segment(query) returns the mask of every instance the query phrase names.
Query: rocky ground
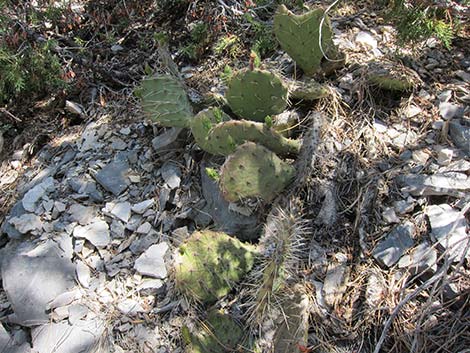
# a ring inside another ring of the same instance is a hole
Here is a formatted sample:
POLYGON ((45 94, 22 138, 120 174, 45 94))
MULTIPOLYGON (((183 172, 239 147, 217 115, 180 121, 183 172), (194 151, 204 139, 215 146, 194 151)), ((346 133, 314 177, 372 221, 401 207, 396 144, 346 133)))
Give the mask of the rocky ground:
MULTIPOLYGON (((198 149, 186 129, 157 127, 146 121, 135 99, 124 98, 109 110, 68 102, 69 109, 84 122, 56 135, 30 161, 26 159, 28 145, 4 156, 0 173, 0 188, 15 201, 5 216, 1 227, 0 352, 76 353, 81 352, 184 352, 182 326, 192 326, 204 317, 205 308, 199 308, 173 290, 172 257, 179 244, 197 229, 213 228, 252 241, 274 207, 294 203, 307 228, 300 267, 295 276, 310 297, 309 346, 298 345, 298 352, 466 352, 470 342, 470 241, 469 230, 470 186, 470 74, 469 47, 456 45, 450 52, 431 39, 413 50, 395 45, 395 32, 374 11, 351 11, 345 4, 332 18, 336 44, 348 55, 348 65, 321 81, 330 87, 331 95, 313 104, 289 107, 300 114, 305 160, 300 162, 298 182, 271 204, 253 208, 224 201, 215 182, 206 175, 205 167, 221 163, 198 149), (377 90, 366 81, 371 61, 387 61, 413 69, 418 76, 411 92, 396 94, 377 90)), ((244 328, 243 285, 215 304, 239 319, 244 328)), ((196 106, 203 94, 190 82, 209 80, 200 73, 208 63, 197 67, 185 65, 179 68, 192 88, 189 94, 196 106)), ((289 56, 279 51, 263 64, 291 74, 295 69, 289 56)), ((212 92, 224 91, 223 81, 212 75, 212 92)))

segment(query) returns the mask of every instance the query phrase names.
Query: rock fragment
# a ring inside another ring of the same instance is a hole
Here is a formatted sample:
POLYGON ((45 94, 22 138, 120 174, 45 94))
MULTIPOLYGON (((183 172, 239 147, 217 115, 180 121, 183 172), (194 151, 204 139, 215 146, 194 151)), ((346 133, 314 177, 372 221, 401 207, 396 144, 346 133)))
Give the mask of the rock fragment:
POLYGON ((176 128, 174 127, 167 130, 161 134, 155 137, 152 141, 152 145, 155 152, 160 152, 172 148, 172 144, 175 142, 182 130, 182 128, 176 128))
POLYGON ((131 209, 134 213, 141 214, 146 213, 144 212, 154 204, 154 199, 149 199, 133 205, 131 209))
POLYGON ((127 189, 130 182, 127 176, 129 172, 129 166, 127 162, 121 160, 117 160, 111 162, 98 172, 95 177, 98 182, 106 190, 112 193, 116 196, 118 196, 127 189))
POLYGON ((17 217, 10 218, 8 222, 14 226, 16 230, 22 234, 25 234, 31 231, 42 230, 43 226, 43 222, 42 222, 40 217, 34 214, 27 213, 17 217))
POLYGON ((45 180, 28 191, 27 191, 22 200, 22 203, 25 210, 31 212, 35 212, 37 202, 48 192, 53 191, 54 187, 54 179, 51 177, 47 177, 45 180))
POLYGON ((73 236, 77 238, 84 238, 88 240, 92 244, 97 247, 104 247, 108 245, 110 241, 110 237, 108 224, 104 221, 97 221, 85 226, 76 226, 73 231, 73 236))
POLYGON ((431 236, 434 241, 438 242, 440 249, 448 252, 448 256, 454 261, 460 261, 463 256, 470 260, 470 251, 464 252, 467 248, 467 244, 470 240, 470 235, 468 235, 466 231, 467 223, 465 216, 447 204, 442 204, 440 205, 431 205, 426 210, 426 214, 429 219, 431 227, 431 236))
POLYGON ((381 264, 387 267, 393 266, 407 250, 413 246, 413 237, 415 230, 414 225, 410 222, 406 222, 397 226, 381 241, 376 246, 372 253, 373 257, 381 264))
POLYGON ((141 274, 160 279, 164 279, 167 275, 167 271, 164 259, 164 257, 168 249, 167 243, 164 242, 154 245, 153 245, 138 258, 135 262, 134 268, 141 274))
POLYGON ((162 166, 161 171, 162 176, 164 180, 170 189, 174 189, 179 187, 181 182, 181 171, 179 167, 175 164, 171 162, 167 162, 162 166))

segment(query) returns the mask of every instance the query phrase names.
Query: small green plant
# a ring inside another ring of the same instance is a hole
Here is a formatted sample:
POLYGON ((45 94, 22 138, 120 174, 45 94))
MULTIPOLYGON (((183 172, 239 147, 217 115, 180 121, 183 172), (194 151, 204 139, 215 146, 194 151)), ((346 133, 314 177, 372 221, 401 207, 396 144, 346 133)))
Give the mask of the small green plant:
POLYGON ((241 48, 240 39, 237 35, 229 34, 220 38, 214 46, 214 50, 215 54, 219 55, 225 53, 227 53, 231 58, 235 58, 239 56, 242 50, 241 48))
POLYGON ((190 31, 190 38, 182 48, 181 50, 181 54, 188 59, 195 60, 199 59, 206 49, 206 47, 210 41, 210 37, 207 24, 202 22, 198 22, 190 31))
POLYGON ((244 15, 247 22, 251 25, 253 32, 253 45, 251 49, 255 52, 262 58, 266 57, 274 52, 278 46, 278 44, 273 34, 272 26, 263 23, 253 18, 253 16, 248 13, 244 15))
POLYGON ((213 180, 215 181, 219 181, 220 177, 219 172, 213 168, 206 168, 205 171, 208 176, 213 180))
POLYGON ((458 30, 458 19, 451 19, 444 9, 440 8, 421 5, 412 5, 404 0, 391 0, 389 4, 392 9, 388 17, 390 21, 394 23, 397 29, 400 42, 413 42, 429 38, 433 36, 440 40, 445 47, 450 49, 454 35, 458 30))
POLYGON ((224 84, 228 85, 228 84, 231 80, 233 75, 233 71, 231 67, 229 65, 225 65, 224 69, 220 76, 222 81, 224 82, 224 84))
POLYGON ((31 43, 24 41, 21 47, 18 43, 4 44, 0 46, 0 101, 3 105, 11 100, 28 96, 39 97, 44 95, 66 87, 66 83, 62 77, 63 73, 59 59, 52 50, 56 44, 54 41, 48 41, 43 44, 31 43))

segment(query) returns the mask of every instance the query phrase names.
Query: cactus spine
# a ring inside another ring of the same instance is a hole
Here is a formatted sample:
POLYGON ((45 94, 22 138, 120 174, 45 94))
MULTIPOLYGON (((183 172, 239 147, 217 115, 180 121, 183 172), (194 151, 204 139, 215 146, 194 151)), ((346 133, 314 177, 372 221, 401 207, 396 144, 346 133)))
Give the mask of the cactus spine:
POLYGON ((287 281, 293 277, 296 269, 298 268, 300 250, 305 233, 304 221, 300 217, 296 216, 290 208, 284 210, 278 206, 269 216, 264 230, 264 234, 260 241, 259 247, 260 257, 260 264, 252 273, 250 282, 254 284, 251 298, 250 320, 257 325, 261 325, 268 315, 272 313, 277 307, 272 303, 280 303, 278 299, 274 300, 280 293, 284 293, 287 286, 287 281))
POLYGON ((177 290, 192 299, 204 303, 212 303, 229 293, 235 283, 241 280, 244 276, 253 266, 255 254, 253 245, 246 244, 221 232, 206 231, 194 232, 184 243, 180 245, 175 257, 175 281, 177 290))
POLYGON ((295 169, 287 163, 283 161, 272 152, 264 147, 251 142, 248 142, 238 147, 234 153, 227 158, 221 170, 220 181, 220 186, 224 197, 227 201, 234 202, 246 197, 260 198, 268 202, 270 201, 278 194, 291 182, 295 175, 295 169))
POLYGON ((269 115, 273 115, 281 113, 287 106, 288 102, 288 89, 280 77, 273 73, 268 71, 257 69, 252 70, 247 69, 236 72, 231 79, 226 93, 226 97, 229 105, 234 113, 244 119, 264 122, 265 117, 269 115))
POLYGON ((296 15, 287 9, 285 5, 280 5, 274 17, 274 32, 283 50, 291 56, 307 75, 311 75, 317 73, 321 68, 321 62, 325 53, 329 56, 335 56, 336 49, 333 44, 331 27, 328 18, 324 22, 321 33, 321 48, 320 45, 320 24, 324 14, 323 9, 315 9, 301 15, 296 15))
POLYGON ((161 76, 149 78, 143 80, 141 86, 135 93, 141 97, 143 110, 151 120, 158 123, 163 126, 172 127, 188 127, 192 116, 191 106, 188 99, 185 91, 183 87, 177 79, 170 75, 161 75, 161 76))

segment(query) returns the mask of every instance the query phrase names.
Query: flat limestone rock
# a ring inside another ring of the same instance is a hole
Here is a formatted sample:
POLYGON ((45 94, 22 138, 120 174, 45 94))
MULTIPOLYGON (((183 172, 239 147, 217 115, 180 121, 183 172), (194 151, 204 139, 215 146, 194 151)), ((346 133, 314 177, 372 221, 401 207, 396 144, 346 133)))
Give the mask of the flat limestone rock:
POLYGON ((201 178, 203 195, 207 203, 206 211, 208 212, 219 229, 231 235, 235 235, 242 240, 251 240, 257 238, 259 235, 260 227, 256 215, 246 216, 236 212, 234 212, 229 209, 230 203, 224 199, 216 182, 208 176, 205 170, 206 165, 204 163, 201 167, 201 178))
POLYGON ((76 226, 73 231, 73 236, 77 238, 84 238, 91 242, 94 246, 99 247, 104 247, 108 245, 111 240, 110 235, 109 228, 108 224, 104 221, 98 220, 86 226, 76 226))
POLYGON ((8 222, 14 226, 16 230, 22 234, 25 234, 31 231, 36 230, 42 230, 43 224, 39 216, 29 213, 27 213, 17 217, 10 218, 8 222))
POLYGON ((127 162, 120 160, 116 160, 111 162, 98 172, 95 176, 98 183, 106 190, 110 192, 116 196, 118 196, 125 191, 130 183, 128 176, 129 170, 129 166, 127 162))
POLYGON ((31 334, 32 338, 33 349, 38 353, 78 353, 93 352, 104 330, 104 326, 102 322, 98 320, 79 320, 73 325, 66 323, 52 323, 43 325, 33 329, 31 334))
POLYGON ((431 226, 431 238, 438 243, 441 250, 448 250, 450 258, 459 262, 463 255, 470 260, 470 251, 466 253, 463 252, 467 246, 467 242, 470 241, 470 237, 466 232, 467 222, 465 216, 447 204, 443 204, 439 205, 431 205, 426 210, 426 215, 428 216, 431 226))
MULTIPOLYGON (((21 239, 24 235, 16 229, 14 225, 9 223, 7 217, 7 221, 3 222, 2 226, 1 231, 7 234, 10 239, 21 239)), ((18 201, 12 208, 10 212, 10 217, 9 219, 22 216, 23 215, 28 212, 24 209, 22 202, 18 201)))
POLYGON ((403 186, 402 191, 410 193, 415 196, 447 195, 461 197, 470 191, 470 177, 462 173, 451 172, 447 173, 437 174, 432 175, 414 174, 409 174, 398 177, 398 182, 403 186))
POLYGON ((405 222, 405 223, 397 226, 381 241, 377 245, 372 253, 373 257, 380 263, 386 267, 390 267, 397 263, 402 255, 414 245, 413 237, 415 230, 414 225, 410 222, 405 222))
POLYGON ((4 254, 11 254, 3 258, 1 268, 3 287, 12 306, 15 316, 15 322, 23 326, 33 326, 49 322, 49 316, 46 312, 47 305, 59 295, 65 292, 75 284, 74 277, 75 268, 70 260, 62 254, 62 250, 52 240, 33 248, 26 248, 10 249, 4 254))
POLYGON ((46 193, 54 188, 54 179, 51 177, 47 177, 44 181, 27 191, 22 200, 23 207, 26 211, 33 212, 36 210, 36 204, 46 193))
POLYGON ((153 245, 138 258, 135 262, 134 268, 140 273, 152 277, 162 279, 167 276, 167 270, 165 264, 164 257, 169 247, 168 247, 167 243, 163 242, 158 244, 153 245))

